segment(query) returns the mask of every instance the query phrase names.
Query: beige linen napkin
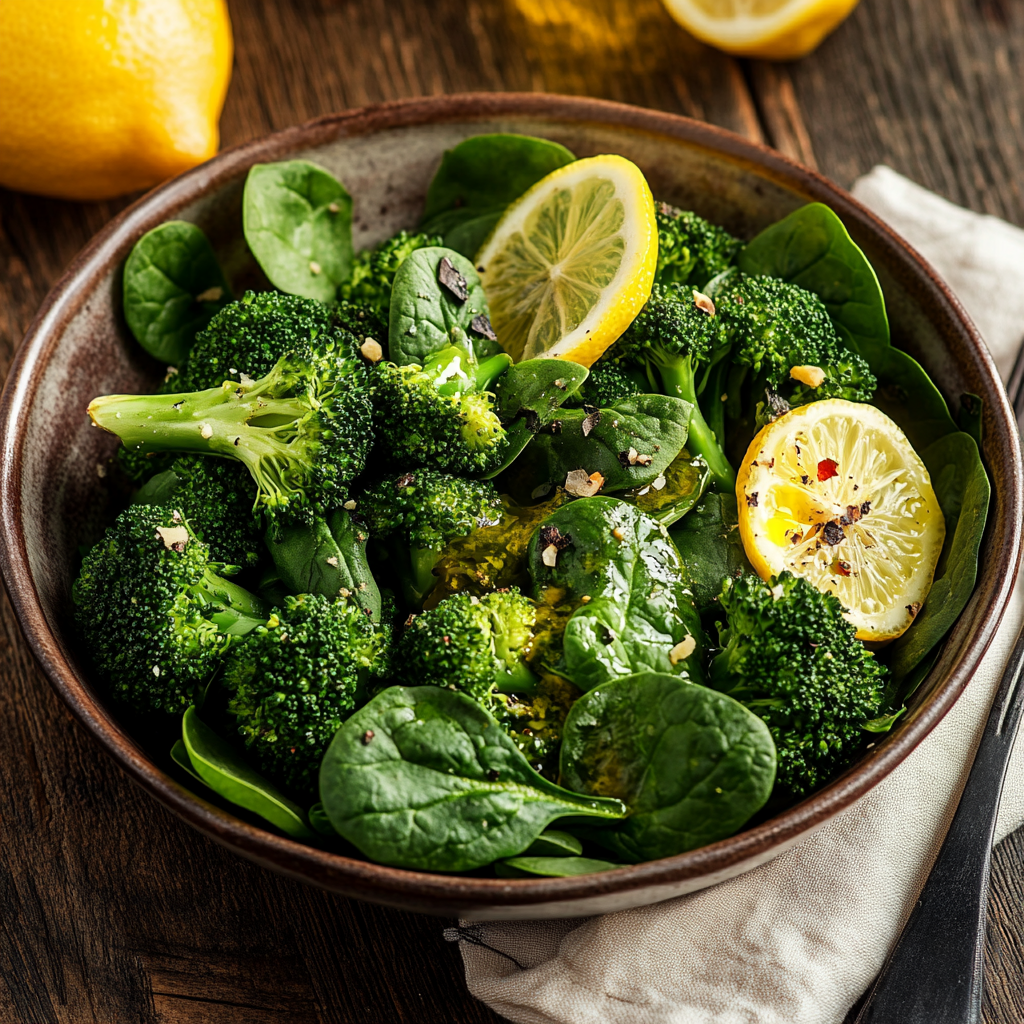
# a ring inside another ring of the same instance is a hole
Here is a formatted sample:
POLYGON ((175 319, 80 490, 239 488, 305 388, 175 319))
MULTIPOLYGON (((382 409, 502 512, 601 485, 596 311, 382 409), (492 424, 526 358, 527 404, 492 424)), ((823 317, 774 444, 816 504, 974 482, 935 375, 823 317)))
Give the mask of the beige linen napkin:
MULTIPOLYGON (((472 935, 523 965, 467 940, 461 944, 469 990, 501 1015, 527 1024, 839 1024, 876 975, 926 877, 952 816, 1022 614, 1024 591, 1019 587, 988 654, 959 702, 920 747, 879 786, 800 845, 760 868, 707 890, 654 905, 595 918, 548 922, 500 922, 472 926, 472 935)), ((1001 221, 962 210, 881 166, 857 182, 853 193, 924 253, 952 285, 986 338, 1004 375, 1010 369, 1024 328, 1024 232, 1001 221)), ((1020 743, 1012 761, 997 828, 999 840, 1024 822, 1024 743, 1020 743)))

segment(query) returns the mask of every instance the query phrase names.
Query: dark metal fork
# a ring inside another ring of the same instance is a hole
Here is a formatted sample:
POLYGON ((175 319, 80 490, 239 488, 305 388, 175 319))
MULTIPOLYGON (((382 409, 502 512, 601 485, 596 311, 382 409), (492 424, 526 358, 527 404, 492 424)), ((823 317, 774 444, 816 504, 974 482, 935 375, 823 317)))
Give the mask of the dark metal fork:
MULTIPOLYGON (((897 942, 858 1015, 855 1024, 976 1024, 980 1019, 983 988, 983 960, 993 838, 1003 782, 1024 708, 1024 687, 1021 683, 1024 660, 1024 631, 1022 627, 1002 678, 968 779, 949 830, 925 886, 897 942)), ((1024 425, 1024 349, 1023 345, 1007 386, 1020 430, 1024 425)))

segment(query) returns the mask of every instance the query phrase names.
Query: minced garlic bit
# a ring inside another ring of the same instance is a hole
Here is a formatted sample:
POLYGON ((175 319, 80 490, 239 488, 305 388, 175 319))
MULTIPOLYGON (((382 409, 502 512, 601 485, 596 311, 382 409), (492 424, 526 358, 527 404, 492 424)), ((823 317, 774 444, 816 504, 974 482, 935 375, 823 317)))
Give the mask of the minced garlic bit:
POLYGON ((600 490, 604 483, 604 477, 598 471, 588 475, 584 469, 570 471, 567 475, 564 487, 567 493, 575 497, 592 497, 600 490))
POLYGON ((152 672, 155 677, 159 677, 161 673, 161 669, 160 669, 159 665, 153 665, 152 668, 152 672))
POLYGON ((339 560, 337 556, 329 556, 326 560, 327 563, 335 567, 339 566, 339 560))
POLYGON ((612 537, 621 543, 625 538, 625 534, 621 527, 617 527, 612 530, 612 537))
POLYGON ((379 342, 369 337, 366 337, 360 347, 360 352, 365 359, 372 363, 378 363, 383 357, 383 348, 379 342))
POLYGON ((823 382, 826 375, 823 369, 819 367, 811 365, 800 365, 790 368, 790 377, 812 388, 818 388, 823 382))
POLYGON ((195 296, 197 302, 216 302, 222 298, 224 290, 221 286, 213 286, 195 296))
POLYGON ((542 552, 541 557, 542 563, 549 568, 553 568, 557 565, 558 549, 555 544, 549 544, 542 552))
POLYGON ((96 473, 101 480, 107 476, 107 467, 101 463, 96 464, 96 473))
POLYGON ((651 486, 656 490, 661 490, 666 486, 667 480, 664 474, 660 474, 652 483, 651 486))
POLYGON ((158 537, 163 543, 166 549, 179 552, 183 552, 190 538, 189 529, 184 526, 166 527, 160 526, 156 528, 156 533, 158 537))
POLYGON ((713 301, 709 296, 694 289, 693 296, 695 306, 703 312, 712 317, 716 315, 716 309, 713 301))
POLYGON ((684 639, 673 647, 669 653, 669 659, 672 666, 688 658, 694 653, 696 646, 696 641, 692 635, 687 635, 684 639))
POLYGON ((328 205, 328 211, 333 214, 337 214, 340 210, 340 206, 337 202, 333 202, 328 205))
POLYGON ((213 430, 212 426, 208 423, 203 423, 200 428, 200 432, 201 436, 205 439, 209 439, 213 434, 213 430))
POLYGON ((343 508, 349 511, 355 510, 356 506, 357 507, 355 499, 350 499, 344 503, 343 508))
POLYGON ((319 275, 322 271, 322 267, 317 261, 311 260, 309 263, 309 268, 310 272, 314 275, 319 275))

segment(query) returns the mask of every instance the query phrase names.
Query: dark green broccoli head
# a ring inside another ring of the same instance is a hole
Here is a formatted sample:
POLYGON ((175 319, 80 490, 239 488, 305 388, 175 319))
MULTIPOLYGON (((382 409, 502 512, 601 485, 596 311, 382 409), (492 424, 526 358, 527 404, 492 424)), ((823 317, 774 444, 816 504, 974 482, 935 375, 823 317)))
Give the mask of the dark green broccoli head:
POLYGON ((505 692, 529 692, 537 682, 523 660, 531 638, 536 615, 534 603, 513 589, 489 594, 479 598, 460 593, 447 598, 435 607, 413 618, 396 648, 395 671, 407 685, 431 685, 457 688, 487 707, 495 689, 505 692))
POLYGON ((351 279, 339 288, 339 297, 344 300, 352 300, 364 303, 386 314, 389 310, 392 287, 397 270, 407 257, 417 249, 443 245, 442 236, 403 231, 372 248, 358 253, 353 263, 351 279))
POLYGON ((649 385, 642 370, 631 367, 625 363, 603 361, 594 365, 579 391, 564 403, 566 407, 592 406, 598 408, 606 408, 618 401, 647 393, 649 385))
POLYGON ((178 509, 141 505, 128 508, 86 556, 73 591, 76 624, 96 671, 115 697, 138 711, 182 712, 193 701, 219 663, 231 636, 258 624, 262 610, 252 596, 211 570, 209 549, 196 536, 178 509))
POLYGON ((352 301, 341 301, 332 309, 335 326, 352 334, 361 347, 366 340, 377 341, 385 355, 388 350, 388 318, 386 310, 382 313, 369 304, 352 301))
POLYGON ((396 534, 412 546, 439 552, 453 538, 467 535, 477 529, 494 525, 501 520, 502 504, 494 486, 491 482, 459 477, 425 467, 385 479, 367 488, 357 502, 357 514, 365 520, 373 536, 383 539, 396 534))
POLYGON ((790 370, 797 366, 818 367, 825 372, 825 381, 815 389, 807 389, 796 396, 795 402, 840 397, 855 401, 869 401, 877 385, 866 361, 846 348, 838 337, 825 305, 817 295, 791 283, 767 276, 752 276, 733 270, 712 284, 712 297, 732 348, 730 358, 736 363, 748 367, 775 391, 790 382, 790 370))
POLYGON ((224 459, 200 456, 184 456, 176 459, 167 470, 152 477, 137 493, 133 504, 173 505, 183 513, 199 539, 208 544, 212 561, 243 568, 256 566, 263 551, 263 525, 258 514, 254 513, 255 489, 252 478, 243 465, 224 459))
POLYGON ((267 374, 283 356, 303 353, 312 350, 321 353, 332 351, 338 357, 352 360, 355 365, 362 364, 357 350, 362 341, 346 328, 329 306, 315 300, 274 292, 255 293, 249 290, 241 299, 224 306, 197 335, 186 365, 181 369, 174 393, 217 387, 227 380, 257 379, 267 374))
MULTIPOLYGON (((450 347, 436 354, 424 367, 379 363, 372 374, 374 420, 379 453, 386 462, 403 468, 430 465, 453 474, 483 474, 499 466, 507 444, 504 429, 495 411, 493 393, 476 387, 477 373, 486 373, 487 362, 475 369, 460 348, 450 347), (469 367, 469 375, 459 368, 469 367)), ((505 367, 509 359, 498 357, 505 367)))
POLYGON ((657 203, 656 210, 659 245, 658 260, 655 278, 656 283, 691 284, 700 288, 731 265, 742 245, 741 241, 723 229, 711 224, 691 211, 684 211, 663 203, 657 203))
POLYGON ((228 653, 222 682, 231 695, 228 704, 246 747, 261 771, 276 782, 307 798, 315 793, 321 757, 337 729, 365 698, 368 687, 387 671, 390 629, 372 623, 366 613, 351 601, 308 595, 286 598, 283 607, 275 609, 265 626, 258 627, 228 653))
POLYGON ((743 703, 767 722, 778 751, 778 785, 797 798, 822 786, 848 763, 857 752, 865 736, 861 726, 881 713, 887 671, 855 636, 856 630, 844 617, 843 608, 834 595, 820 592, 805 580, 786 572, 766 583, 751 576, 726 580, 718 600, 728 619, 720 630, 723 649, 711 662, 709 673, 711 685, 743 703))

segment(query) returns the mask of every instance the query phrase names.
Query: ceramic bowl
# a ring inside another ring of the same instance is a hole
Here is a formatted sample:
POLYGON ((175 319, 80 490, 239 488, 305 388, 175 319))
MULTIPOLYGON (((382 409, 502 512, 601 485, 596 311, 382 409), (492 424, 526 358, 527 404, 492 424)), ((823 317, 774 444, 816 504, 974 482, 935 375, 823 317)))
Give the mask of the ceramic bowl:
POLYGON ((995 633, 1011 589, 1021 548, 1022 464, 1014 419, 989 354, 959 303, 920 256, 844 191, 810 170, 727 132, 686 118, 599 101, 540 95, 483 94, 405 101, 328 117, 240 146, 153 191, 109 224, 74 261, 44 303, 25 338, 0 402, 0 565, 22 628, 48 679, 77 719, 136 782, 186 822, 238 853, 276 871, 343 894, 420 911, 482 919, 580 916, 647 904, 714 884, 766 862, 843 811, 888 775, 944 716, 968 682, 995 633), (120 268, 141 234, 171 217, 194 221, 208 233, 231 277, 242 282, 254 269, 241 236, 240 202, 246 173, 253 163, 305 157, 335 172, 355 198, 354 241, 362 247, 416 223, 432 173, 445 149, 476 133, 510 131, 552 138, 582 156, 618 152, 640 165, 657 197, 694 210, 745 238, 809 200, 827 203, 839 214, 878 272, 888 303, 895 342, 923 363, 955 411, 962 393, 984 398, 984 458, 993 483, 993 500, 976 591, 945 645, 944 651, 898 726, 837 780, 800 804, 727 840, 671 858, 578 878, 508 880, 428 874, 385 867, 299 844, 262 828, 187 788, 161 749, 130 733, 78 660, 71 622, 70 589, 77 545, 107 508, 107 482, 99 470, 117 445, 113 436, 90 428, 84 409, 97 394, 147 389, 162 370, 146 359, 128 333, 121 313, 120 268))

